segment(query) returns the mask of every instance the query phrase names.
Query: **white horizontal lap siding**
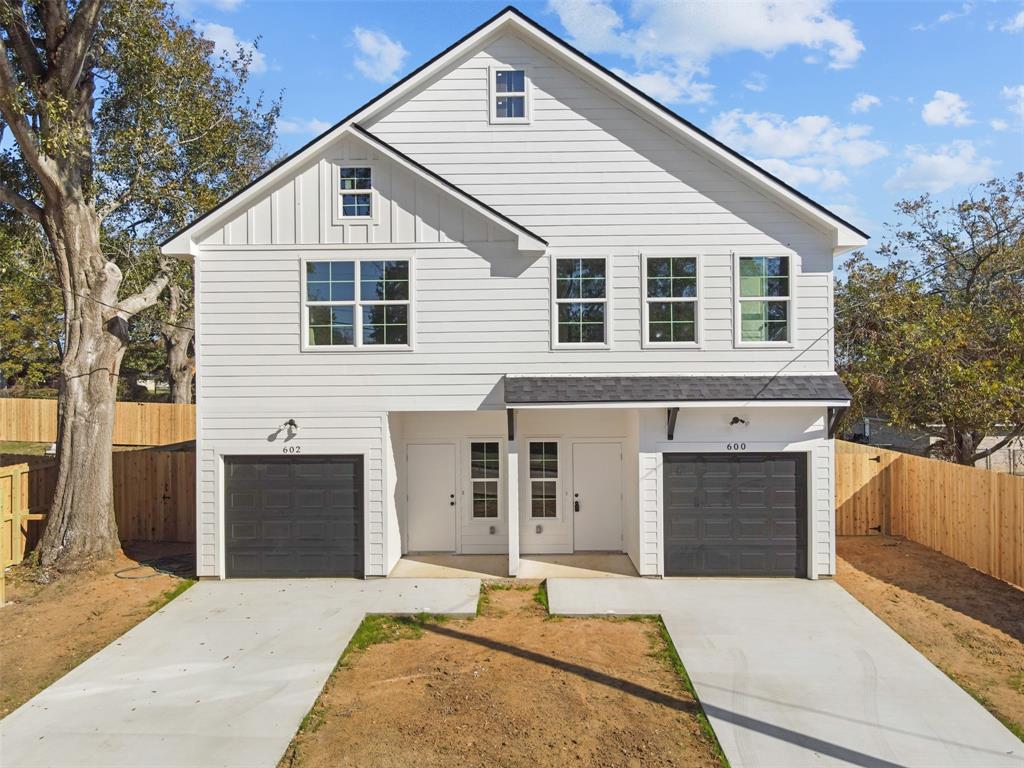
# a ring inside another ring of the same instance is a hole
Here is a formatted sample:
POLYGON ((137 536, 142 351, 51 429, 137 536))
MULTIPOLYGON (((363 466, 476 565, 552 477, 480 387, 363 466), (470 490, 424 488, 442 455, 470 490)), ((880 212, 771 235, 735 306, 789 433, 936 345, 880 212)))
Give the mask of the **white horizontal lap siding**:
POLYGON ((410 156, 547 239, 554 246, 688 246, 701 247, 783 245, 799 252, 832 252, 827 235, 766 198, 606 94, 514 36, 508 35, 493 41, 417 93, 368 124, 371 131, 410 156), (489 71, 493 65, 525 65, 532 88, 532 122, 527 125, 489 124, 486 108, 489 97, 489 71))
MULTIPOLYGON (((414 351, 348 350, 302 353, 299 342, 301 329, 300 260, 301 250, 204 250, 197 293, 203 333, 199 339, 207 414, 239 413, 271 400, 283 407, 329 413, 341 410, 456 410, 501 405, 500 378, 507 373, 708 374, 773 374, 784 366, 787 373, 824 371, 830 366, 828 340, 817 340, 828 327, 827 275, 802 273, 797 280, 796 318, 800 331, 798 348, 737 349, 733 342, 732 257, 727 253, 702 253, 704 283, 699 315, 704 329, 704 349, 642 349, 640 254, 636 251, 611 255, 612 349, 551 350, 549 267, 545 257, 524 258, 456 247, 381 250, 382 258, 405 254, 415 260, 414 312, 415 342, 414 351), (804 343, 814 346, 796 359, 804 343)), ((325 258, 344 258, 346 251, 315 251, 325 258)))

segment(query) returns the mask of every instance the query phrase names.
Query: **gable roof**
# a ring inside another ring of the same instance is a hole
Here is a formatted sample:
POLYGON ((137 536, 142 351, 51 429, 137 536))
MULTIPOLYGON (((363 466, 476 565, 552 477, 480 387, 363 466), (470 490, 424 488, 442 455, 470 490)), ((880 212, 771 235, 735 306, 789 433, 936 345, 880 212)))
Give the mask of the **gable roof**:
POLYGON ((785 204, 797 213, 834 231, 833 246, 835 255, 866 244, 869 235, 742 155, 629 83, 512 6, 508 6, 284 159, 247 185, 161 243, 162 252, 172 255, 191 255, 195 249, 194 235, 208 227, 213 219, 225 219, 309 158, 321 146, 350 131, 366 140, 373 140, 382 145, 400 161, 449 191, 473 202, 473 207, 482 206, 488 218, 500 220, 503 226, 514 225, 517 234, 524 235, 545 244, 540 238, 374 136, 359 125, 394 104, 467 50, 509 29, 514 29, 600 82, 660 124, 697 146, 709 155, 785 204))

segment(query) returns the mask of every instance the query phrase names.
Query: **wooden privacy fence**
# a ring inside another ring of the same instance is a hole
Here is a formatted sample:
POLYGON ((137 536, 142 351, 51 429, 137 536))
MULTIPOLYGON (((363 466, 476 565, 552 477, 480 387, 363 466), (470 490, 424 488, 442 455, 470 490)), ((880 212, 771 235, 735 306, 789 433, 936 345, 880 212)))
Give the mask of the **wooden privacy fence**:
POLYGON ((978 570, 1024 588, 1024 478, 837 440, 836 445, 836 497, 837 535, 862 535, 877 532, 905 537, 948 555, 978 570))
MULTIPOLYGON (((115 513, 120 539, 127 540, 191 542, 195 540, 195 451, 138 450, 113 453, 113 479, 115 513)), ((31 551, 41 533, 54 491, 57 469, 54 461, 32 464, 24 463, 0 467, 0 516, 2 520, 2 561, 4 567, 20 562, 26 552, 31 551)))
MULTIPOLYGON (((195 406, 188 404, 117 402, 113 439, 114 445, 159 446, 195 440, 195 406)), ((0 441, 55 442, 57 434, 57 400, 14 398, 0 398, 0 441)))

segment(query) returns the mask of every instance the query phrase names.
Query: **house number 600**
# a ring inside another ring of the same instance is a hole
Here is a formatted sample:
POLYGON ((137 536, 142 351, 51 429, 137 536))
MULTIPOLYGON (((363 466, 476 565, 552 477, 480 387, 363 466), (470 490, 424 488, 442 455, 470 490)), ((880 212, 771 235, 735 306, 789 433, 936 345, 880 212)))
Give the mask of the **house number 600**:
POLYGON ((746 443, 728 443, 726 446, 727 450, 732 451, 741 451, 746 450, 746 443))

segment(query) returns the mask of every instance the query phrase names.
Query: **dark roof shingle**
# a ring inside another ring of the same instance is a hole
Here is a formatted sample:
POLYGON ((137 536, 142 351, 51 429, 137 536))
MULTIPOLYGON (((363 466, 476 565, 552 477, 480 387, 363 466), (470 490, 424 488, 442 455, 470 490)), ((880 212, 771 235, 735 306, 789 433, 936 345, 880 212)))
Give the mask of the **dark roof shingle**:
POLYGON ((850 394, 838 375, 751 376, 641 376, 631 377, 609 376, 505 376, 505 403, 510 406, 535 404, 676 402, 691 401, 743 401, 750 400, 773 401, 850 400, 850 394))

